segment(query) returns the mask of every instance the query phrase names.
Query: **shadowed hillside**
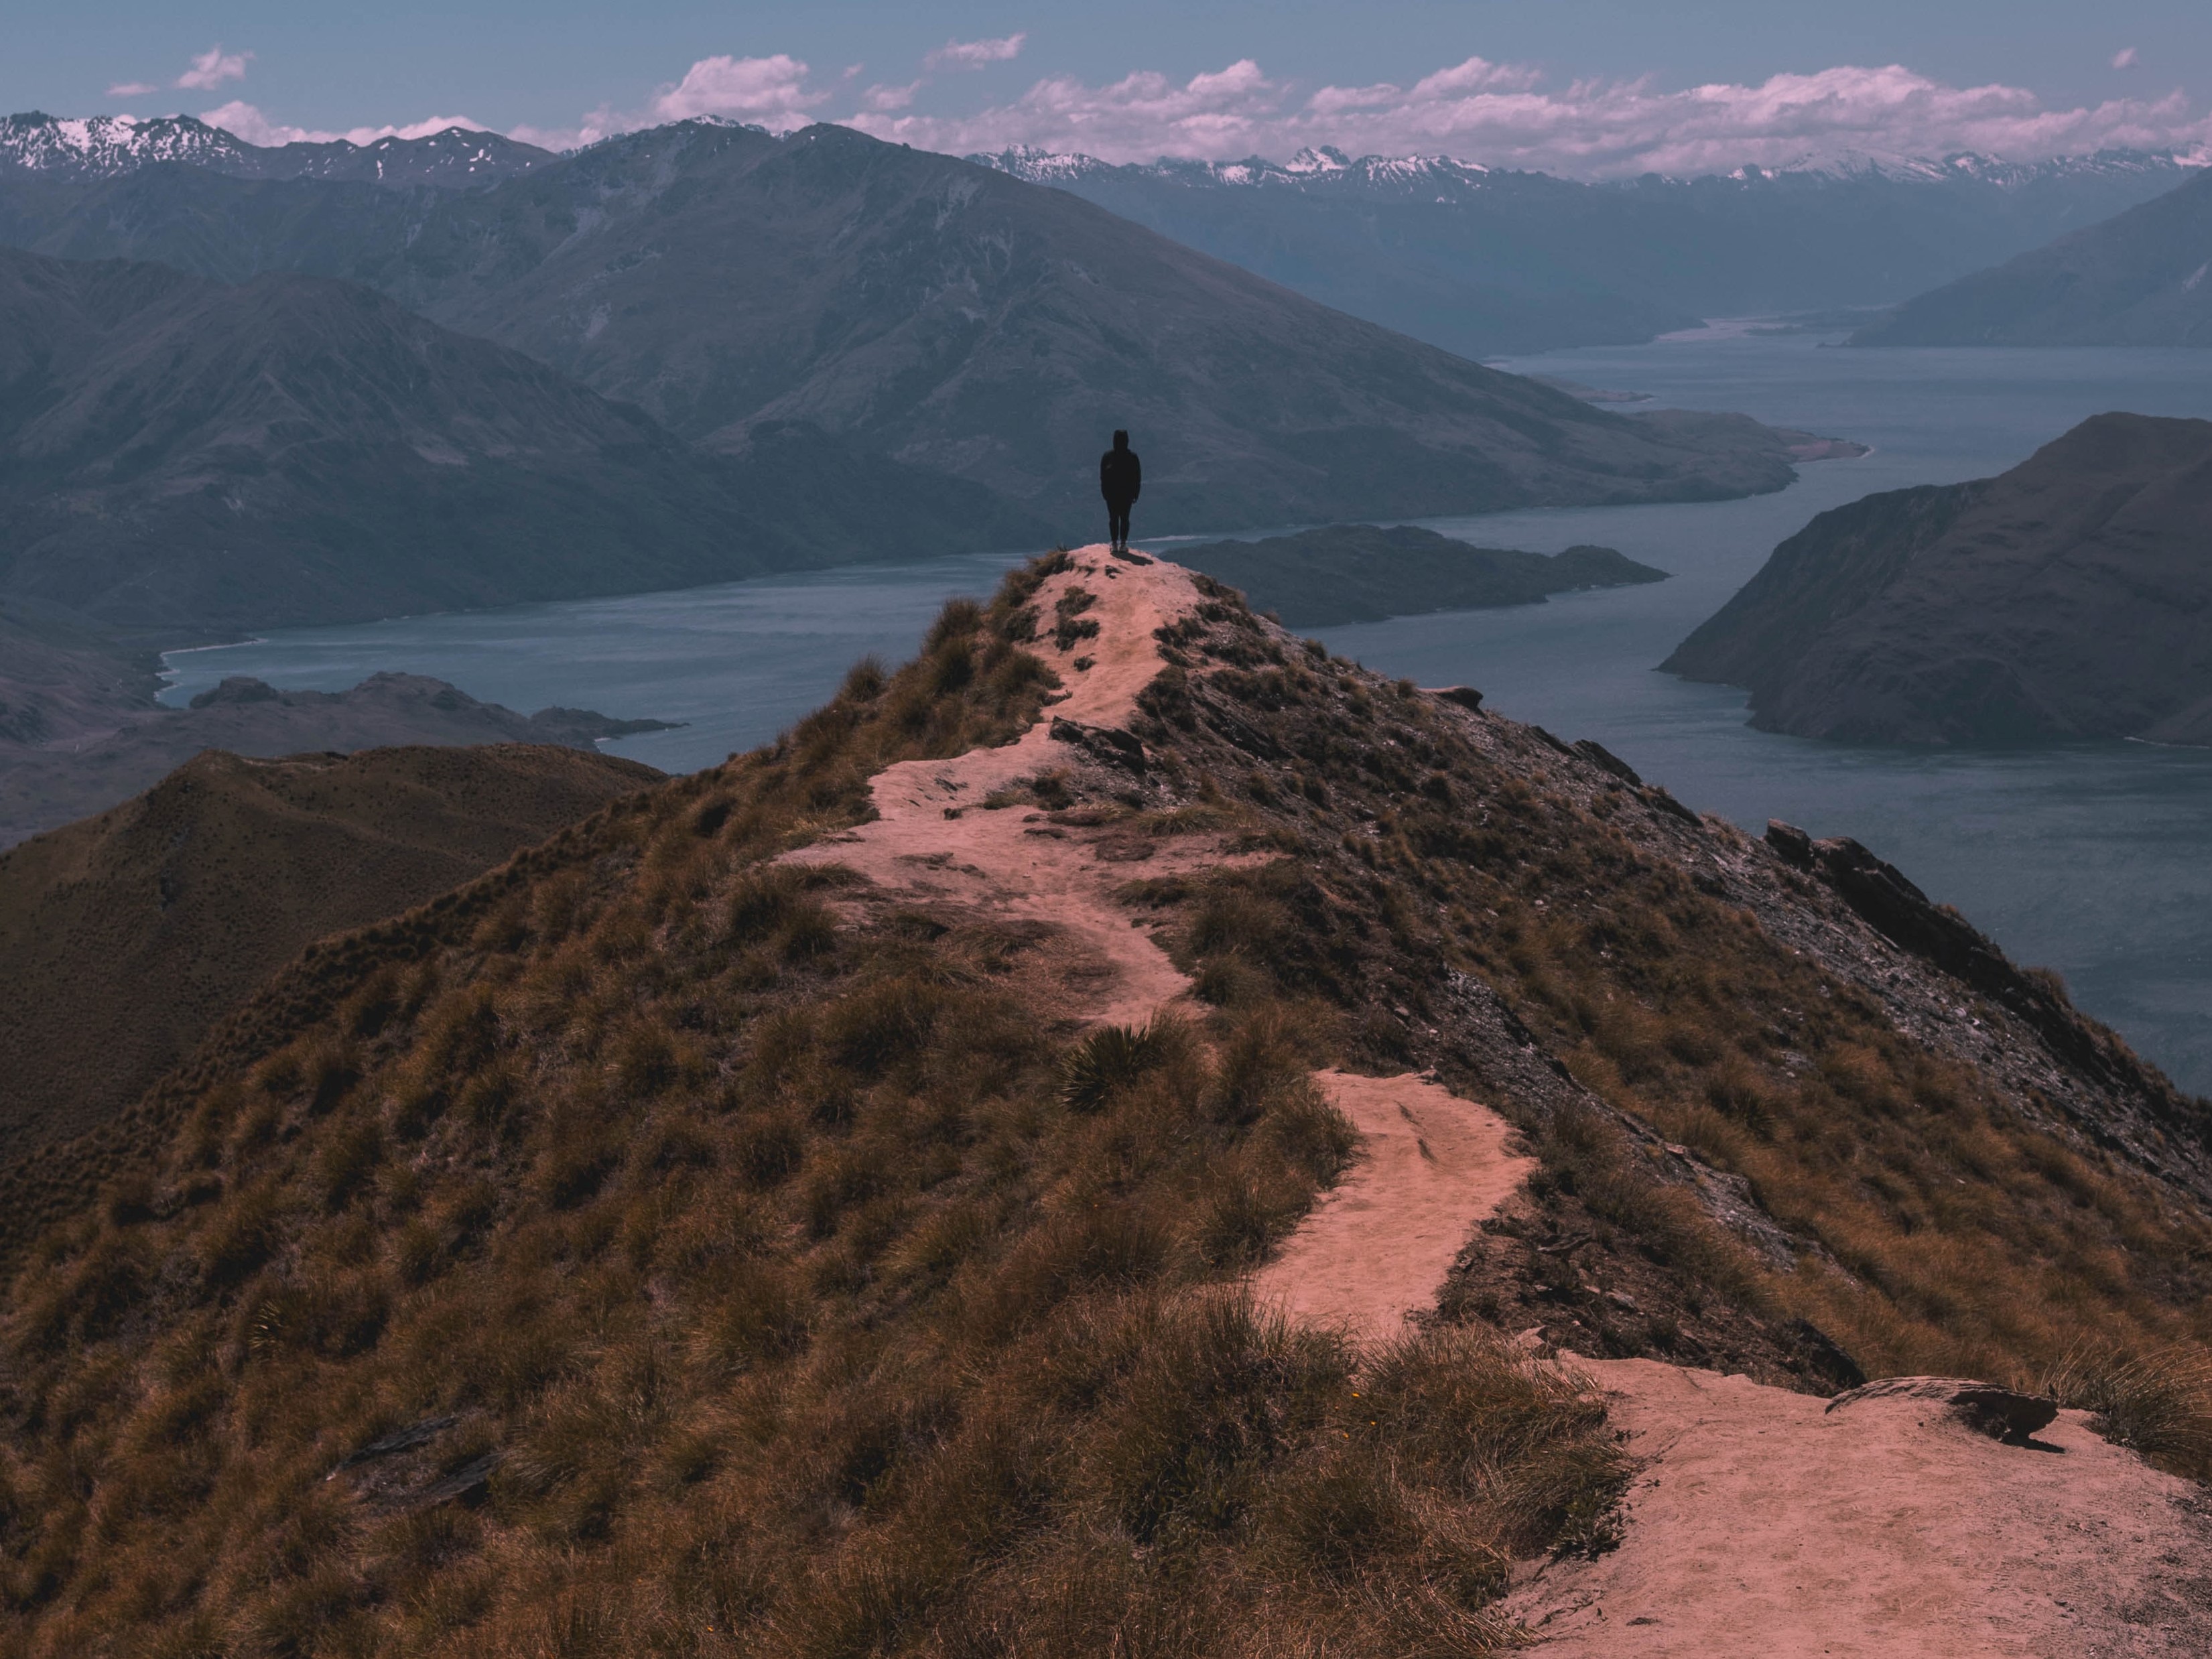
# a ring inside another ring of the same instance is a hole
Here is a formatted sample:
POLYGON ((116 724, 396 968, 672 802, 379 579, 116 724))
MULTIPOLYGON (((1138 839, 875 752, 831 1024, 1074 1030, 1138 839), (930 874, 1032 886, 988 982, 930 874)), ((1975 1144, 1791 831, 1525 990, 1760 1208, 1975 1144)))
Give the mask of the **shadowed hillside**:
POLYGON ((2205 1110, 1857 844, 1701 821, 1607 753, 1363 671, 1257 618, 1218 583, 1091 548, 1016 572, 992 604, 950 603, 908 666, 857 665, 836 699, 773 745, 630 798, 428 905, 306 952, 121 1120, 5 1176, 0 1218, 15 1274, 0 1317, 4 1632, 20 1650, 760 1655, 1497 1653, 1522 1641, 1500 1603, 1517 1565, 1607 1547, 1632 1472, 1598 1395, 1542 1355, 1653 1356, 1820 1395, 1899 1370, 2048 1382, 2122 1443, 2199 1474, 2212 1468, 2212 1413, 2201 1393, 2212 1189, 2205 1110), (1504 1115, 1535 1167, 1465 1245, 1427 1317, 1376 1345, 1280 1317, 1237 1289, 1358 1166, 1361 1138, 1321 1091, 1323 1073, 1417 1082, 1504 1115), (1097 1018, 1142 985, 1168 998, 1140 1029, 1097 1018))
POLYGON ((1688 678, 1747 686, 1755 726, 1804 735, 1863 742, 1993 743, 2130 737, 2196 745, 2212 744, 2212 570, 2204 556, 2204 527, 2212 514, 2212 422, 2112 414, 2091 418, 1997 477, 1878 494, 1821 514, 1780 546, 1750 582, 1680 646, 1662 667, 1688 678))
POLYGON ((2002 264, 1923 294, 1850 337, 1850 344, 1866 346, 1989 345, 2212 345, 2212 172, 2202 172, 2167 193, 2002 264))
POLYGON ((437 327, 364 288, 318 278, 273 275, 229 288, 149 264, 66 262, 7 251, 0 261, 0 595, 182 640, 226 629, 348 619, 693 584, 874 555, 911 556, 1028 540, 1036 526, 975 488, 860 454, 805 424, 764 429, 743 457, 700 456, 634 408, 608 401, 522 355, 437 327))
POLYGON ((0 854, 0 1156, 10 1158, 104 1121, 132 1102, 222 1015, 308 942, 417 904, 661 775, 633 762, 568 749, 509 744, 472 748, 402 748, 257 761, 210 749, 139 798, 0 854))

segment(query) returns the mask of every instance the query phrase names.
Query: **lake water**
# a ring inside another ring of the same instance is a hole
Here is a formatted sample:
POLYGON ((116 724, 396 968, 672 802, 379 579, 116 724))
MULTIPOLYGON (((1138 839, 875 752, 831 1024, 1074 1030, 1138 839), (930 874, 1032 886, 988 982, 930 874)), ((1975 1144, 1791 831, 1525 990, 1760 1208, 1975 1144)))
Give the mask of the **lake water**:
MULTIPOLYGON (((1751 731, 1740 691, 1681 683, 1653 667, 1814 514, 1872 491, 1996 473, 2097 411, 2212 416, 2212 351, 1838 350, 1815 336, 1765 336, 1723 326, 1644 346, 1548 354, 1504 366, 1650 395, 1656 403, 1733 410, 1875 446, 1863 459, 1808 465, 1797 485, 1776 495, 1728 503, 1534 512, 1424 521, 1449 535, 1546 552, 1597 541, 1673 574, 1668 583, 1565 597, 1540 606, 1422 617, 1324 630, 1330 647, 1393 675, 1480 686, 1500 711, 1602 743, 1693 807, 1723 813, 1755 832, 1774 816, 1820 835, 1854 835, 1992 934, 2017 960, 2057 969, 2081 1001, 2193 1091, 2212 1088, 2212 751, 2112 743, 1986 754, 1851 748, 1751 731)), ((310 629, 171 658, 173 702, 235 672, 289 688, 343 689, 379 668, 430 673, 525 711, 556 703, 690 723, 609 746, 665 769, 691 769, 766 739, 823 700, 857 656, 904 657, 945 594, 987 592, 1009 558, 983 556, 773 578, 696 590, 310 629)))

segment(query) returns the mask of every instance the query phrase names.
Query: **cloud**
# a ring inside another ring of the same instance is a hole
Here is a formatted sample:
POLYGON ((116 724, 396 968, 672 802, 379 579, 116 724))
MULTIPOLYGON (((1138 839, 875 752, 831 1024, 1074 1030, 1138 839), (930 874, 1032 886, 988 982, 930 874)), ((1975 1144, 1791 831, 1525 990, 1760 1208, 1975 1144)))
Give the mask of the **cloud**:
POLYGON ((2030 90, 2001 84, 1952 87, 1895 64, 1774 76, 1755 85, 1717 82, 1668 91, 1650 81, 1582 80, 1549 89, 1538 70, 1472 58, 1413 82, 1307 88, 1267 76, 1251 58, 1181 82, 1146 70, 1099 86, 1064 76, 1040 80, 1015 101, 960 117, 860 112, 851 124, 884 137, 957 155, 1024 144, 1130 162, 1170 155, 1226 161, 1256 155, 1282 159, 1303 147, 1333 144, 1356 154, 1442 153, 1486 164, 1595 178, 1659 172, 1678 175, 1859 160, 1898 161, 1972 151, 2017 161, 2113 147, 2185 149, 2212 143, 2212 124, 2177 93, 2158 100, 2113 100, 2092 107, 2049 108, 2030 90))
POLYGON ((872 112, 883 112, 900 110, 909 107, 923 82, 917 80, 902 86, 872 85, 863 93, 863 106, 872 112))
POLYGON ((343 140, 356 144, 366 144, 383 137, 420 138, 455 127, 480 131, 490 131, 482 123, 464 116, 439 116, 404 125, 361 126, 342 131, 309 129, 271 121, 257 106, 236 100, 216 109, 202 112, 200 119, 253 145, 273 147, 292 143, 329 143, 343 140))
POLYGON ((527 125, 510 129, 510 137, 562 151, 579 148, 619 133, 705 116, 755 124, 776 131, 788 131, 817 118, 811 113, 833 94, 808 88, 808 64, 780 52, 767 58, 711 57, 695 61, 680 81, 660 87, 642 110, 618 111, 605 104, 583 116, 574 127, 550 129, 527 125))
POLYGON ((963 42, 952 40, 927 55, 922 63, 926 70, 978 70, 993 64, 1011 61, 1018 56, 1026 39, 1026 32, 1018 32, 1006 37, 963 42))
POLYGON ((2116 53, 2110 61, 2110 66, 2115 70, 2124 70, 2133 66, 2137 59, 2137 49, 2130 46, 2123 49, 2116 53))
POLYGON ((177 88, 210 91, 228 81, 245 78, 247 63, 255 56, 251 52, 225 54, 219 43, 205 52, 195 56, 189 69, 179 76, 173 83, 177 88))
POLYGON ((107 87, 105 95, 111 98, 133 98, 147 95, 161 89, 152 82, 126 82, 107 87))

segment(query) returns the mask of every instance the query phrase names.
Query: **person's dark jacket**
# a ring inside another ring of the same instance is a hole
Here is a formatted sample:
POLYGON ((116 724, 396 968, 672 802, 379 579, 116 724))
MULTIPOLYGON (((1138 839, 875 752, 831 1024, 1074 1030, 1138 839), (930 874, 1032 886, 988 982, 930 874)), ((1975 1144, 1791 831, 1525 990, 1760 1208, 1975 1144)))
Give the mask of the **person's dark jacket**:
POLYGON ((1135 452, 1125 447, 1108 450, 1102 457, 1100 465, 1100 483, 1102 496, 1111 506, 1121 507, 1135 502, 1139 498, 1141 482, 1140 461, 1135 452))

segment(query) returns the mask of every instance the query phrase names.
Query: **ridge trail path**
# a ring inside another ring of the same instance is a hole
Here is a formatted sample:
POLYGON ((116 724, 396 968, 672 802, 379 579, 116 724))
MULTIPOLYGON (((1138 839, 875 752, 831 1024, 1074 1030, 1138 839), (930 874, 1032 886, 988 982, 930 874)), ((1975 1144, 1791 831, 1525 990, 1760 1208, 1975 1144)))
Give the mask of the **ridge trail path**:
POLYGON ((1606 1391, 1611 1415, 1644 1466, 1629 1491, 1622 1547, 1594 1560, 1550 1563, 1503 1606, 1538 1636, 1542 1659, 2153 1659, 2212 1654, 2212 1519, 2203 1492, 2099 1437, 2083 1412, 2064 1411, 2027 1446, 2007 1445, 1966 1426, 1930 1400, 1870 1397, 1840 1405, 1734 1376, 1638 1359, 1571 1362, 1606 1391))
MULTIPOLYGON (((945 759, 899 763, 878 774, 871 789, 878 818, 787 855, 795 861, 842 864, 891 896, 955 903, 1004 917, 1049 924, 1083 964, 1076 1018, 1137 1026, 1189 997, 1189 981, 1111 895, 1133 872, 1020 808, 982 809, 993 793, 1070 762, 1069 748, 1049 736, 1054 718, 1126 731, 1139 694, 1165 665, 1153 634, 1203 602, 1189 571, 1165 561, 1122 562, 1097 544, 1072 553, 1073 568, 1048 579, 1033 600, 1042 619, 1075 586, 1095 596, 1081 617, 1098 622, 1098 634, 1064 651, 1041 639, 1035 647, 1060 672, 1066 695, 1014 743, 945 759)), ((1255 1282, 1255 1293, 1297 1316, 1379 1340, 1426 1308, 1473 1229, 1516 1188, 1534 1162, 1506 1152, 1510 1127, 1496 1113, 1415 1076, 1376 1079, 1325 1070, 1315 1079, 1362 1138, 1352 1167, 1255 1282)), ((1237 863, 1215 837, 1186 836, 1164 843, 1143 866, 1152 875, 1237 863)))
MULTIPOLYGON (((1132 873, 1127 865, 1103 862, 1081 841, 1039 823, 1034 809, 982 807, 994 793, 1071 763, 1071 750, 1048 735, 1055 717, 1092 726, 1126 729, 1135 713, 1135 697, 1163 667, 1153 631, 1200 603, 1188 571, 1160 561, 1139 565, 1111 558, 1103 544, 1073 552, 1073 568, 1048 579, 1034 599, 1048 630, 1058 599, 1079 586, 1097 597, 1083 617, 1098 622, 1099 633, 1063 653, 1043 637, 1033 647, 1059 673, 1066 694, 1014 743, 943 759, 899 763, 877 774, 871 788, 878 818, 787 855, 791 861, 842 865, 890 892, 957 903, 1006 918, 1049 924, 1090 963, 1085 1005, 1072 1012, 1087 1020, 1139 1025, 1189 992, 1189 981, 1110 896, 1132 873)), ((1188 846, 1165 848, 1146 865, 1147 874, 1218 861, 1207 838, 1193 837, 1188 846)))
MULTIPOLYGON (((1829 1413, 1822 1399, 1650 1360, 1570 1360, 1601 1389, 1642 1468, 1626 1498, 1623 1543, 1597 1560, 1549 1562, 1523 1581, 1500 1609, 1525 1626, 1548 1659, 2175 1659, 2212 1654, 2212 1508, 2198 1491, 2101 1440, 2074 1411, 2040 1432, 2045 1449, 2003 1445, 1958 1424, 1927 1401, 1869 1398, 1829 1413)), ((1075 758, 1050 732, 1054 718, 1126 731, 1139 693, 1163 665, 1152 632, 1201 602, 1190 573, 1167 562, 1124 563, 1092 545, 1036 596, 1042 617, 1076 585, 1092 593, 1098 635, 1064 651, 1039 641, 1068 693, 1012 744, 886 768, 872 786, 878 818, 788 855, 794 861, 842 864, 869 879, 886 899, 947 902, 1051 928, 1066 969, 1066 1017, 1137 1025, 1189 999, 1189 981, 1112 896, 1133 872, 1089 840, 1023 808, 982 809, 985 797, 1075 758)), ((1431 1309, 1457 1253, 1534 1165, 1513 1153, 1504 1119, 1419 1077, 1370 1078, 1324 1070, 1315 1079, 1361 1134, 1355 1164, 1252 1281, 1257 1296, 1373 1345, 1431 1309)), ((1147 874, 1235 862, 1215 836, 1167 840, 1143 865, 1147 874)))

